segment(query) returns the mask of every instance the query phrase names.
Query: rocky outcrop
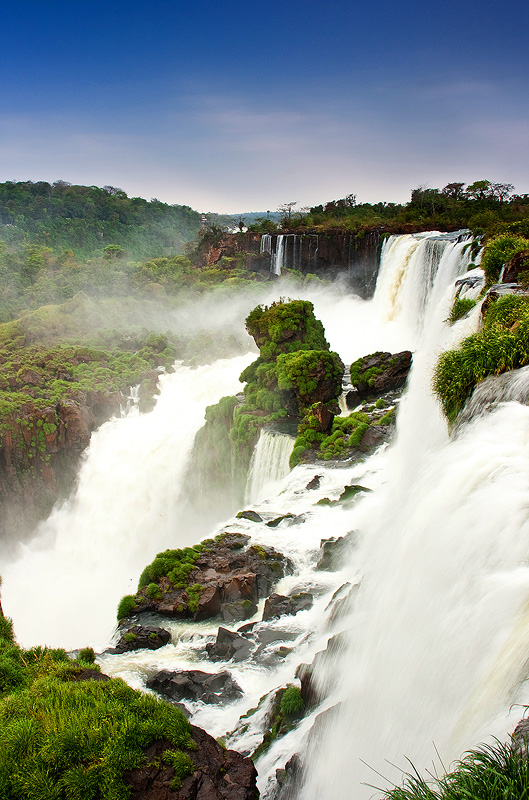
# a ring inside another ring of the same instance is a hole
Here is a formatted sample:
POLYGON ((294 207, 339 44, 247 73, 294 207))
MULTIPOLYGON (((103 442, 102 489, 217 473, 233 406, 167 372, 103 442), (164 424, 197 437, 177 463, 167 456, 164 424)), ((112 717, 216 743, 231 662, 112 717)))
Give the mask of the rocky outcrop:
POLYGON ((377 397, 402 387, 405 382, 411 367, 412 355, 410 351, 404 351, 394 354, 383 352, 377 352, 360 358, 351 365, 351 383, 356 389, 360 398, 377 397))
POLYGON ((315 569, 325 571, 334 571, 340 569, 343 565, 350 550, 356 543, 357 539, 357 532, 351 531, 342 537, 332 537, 321 541, 320 552, 321 554, 315 569))
POLYGON ((242 691, 229 672, 225 671, 214 674, 207 673, 198 670, 176 671, 161 670, 146 683, 147 687, 160 693, 172 700, 179 701, 183 700, 198 701, 208 704, 225 702, 236 698, 242 695, 242 691))
POLYGON ((242 534, 226 533, 206 545, 195 558, 192 569, 188 572, 185 585, 174 585, 182 583, 169 568, 169 575, 164 575, 141 589, 136 596, 136 611, 152 611, 166 617, 205 619, 221 615, 226 622, 245 620, 257 613, 257 600, 267 595, 272 587, 290 568, 289 560, 273 548, 255 545, 247 546, 251 537, 242 534))
POLYGON ((529 250, 522 250, 514 255, 513 257, 506 265, 502 280, 505 283, 515 283, 519 282, 519 274, 522 272, 527 272, 529 269, 529 250))
POLYGON ((170 632, 162 628, 155 626, 135 625, 124 630, 115 648, 109 649, 107 652, 114 654, 120 654, 142 649, 155 650, 164 646, 171 641, 171 636, 170 632))
POLYGON ((197 749, 186 751, 186 755, 191 759, 194 769, 193 773, 181 779, 180 788, 171 788, 174 777, 174 769, 163 762, 163 751, 173 748, 168 742, 158 741, 146 749, 144 766, 125 772, 124 780, 131 789, 130 800, 255 800, 258 796, 256 785, 257 772, 251 760, 232 750, 226 750, 212 737, 198 727, 191 726, 191 735, 197 749))

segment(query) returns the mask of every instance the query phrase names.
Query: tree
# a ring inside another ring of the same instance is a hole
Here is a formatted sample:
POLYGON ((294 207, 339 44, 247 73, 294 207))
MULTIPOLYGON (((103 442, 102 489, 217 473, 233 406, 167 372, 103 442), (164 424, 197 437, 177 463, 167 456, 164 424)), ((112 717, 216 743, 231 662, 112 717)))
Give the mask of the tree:
POLYGON ((442 193, 448 197, 457 200, 463 199, 465 194, 464 190, 465 182, 453 182, 448 184, 442 189, 442 193))
POLYGON ((298 201, 291 201, 283 204, 278 207, 278 211, 282 214, 283 218, 290 220, 292 215, 292 208, 296 205, 298 201))
POLYGON ((468 196, 474 199, 481 200, 487 199, 491 193, 491 182, 485 179, 474 182, 467 187, 467 192, 468 196))

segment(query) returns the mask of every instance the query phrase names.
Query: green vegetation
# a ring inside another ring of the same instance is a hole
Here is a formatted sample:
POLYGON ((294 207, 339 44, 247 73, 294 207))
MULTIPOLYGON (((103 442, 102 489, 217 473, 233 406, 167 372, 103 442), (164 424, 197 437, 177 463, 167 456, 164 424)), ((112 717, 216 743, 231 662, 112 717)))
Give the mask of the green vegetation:
POLYGON ((157 582, 163 577, 167 577, 176 588, 187 588, 189 576, 195 567, 195 564, 203 550, 207 549, 206 544, 202 543, 194 546, 181 549, 167 550, 157 555, 152 563, 143 570, 139 580, 138 591, 145 587, 147 596, 153 598, 153 586, 159 592, 157 582))
POLYGON ((338 397, 341 392, 343 372, 343 366, 337 353, 321 350, 300 350, 293 353, 279 355, 277 359, 277 369, 278 385, 280 389, 294 389, 302 407, 310 403, 316 392, 325 384, 327 400, 338 397))
POLYGON ((302 713, 305 705, 301 695, 301 691, 299 687, 291 685, 285 689, 282 695, 280 705, 280 711, 284 718, 302 713))
MULTIPOLYGON (((367 360, 370 356, 366 356, 358 359, 351 365, 350 370, 351 382, 353 386, 357 386, 360 384, 365 384, 370 387, 374 386, 375 377, 383 373, 385 367, 393 365, 391 357, 383 366, 378 367, 374 366, 367 369, 362 369, 367 360)), ((384 354, 380 351, 375 351, 371 356, 381 356, 384 354)))
POLYGON ((527 236, 529 232, 529 195, 516 195, 512 185, 492 182, 487 180, 479 180, 466 186, 463 182, 450 182, 443 189, 419 187, 412 190, 410 201, 404 205, 384 202, 358 204, 354 194, 313 207, 307 214, 296 212, 283 215, 280 230, 302 232, 306 230, 321 232, 346 229, 360 238, 371 228, 384 229, 389 232, 400 233, 421 230, 455 230, 459 228, 470 228, 477 235, 521 234, 527 236))
POLYGON ((120 258, 124 249, 132 258, 144 258, 182 251, 185 243, 195 239, 200 228, 200 214, 187 206, 169 205, 158 200, 147 201, 142 198, 129 198, 125 192, 115 187, 78 186, 60 180, 50 185, 46 182, 8 182, 0 183, 0 234, 12 241, 46 246, 61 252, 70 250, 87 259, 103 250, 108 258, 120 258))
POLYGON ((145 765, 144 751, 154 741, 165 741, 171 746, 162 757, 174 770, 174 786, 192 771, 192 764, 186 752, 196 748, 191 736, 189 723, 179 710, 151 696, 134 691, 119 679, 103 681, 77 680, 86 662, 94 669, 91 647, 80 651, 78 662, 72 662, 64 651, 38 647, 23 651, 14 641, 11 621, 0 617, 0 732, 3 747, 0 756, 0 796, 6 800, 96 800, 126 800, 131 792, 123 780, 124 771, 145 765))
POLYGON ((477 301, 469 298, 456 298, 451 309, 448 319, 448 323, 452 325, 457 321, 466 316, 475 306, 477 301))
MULTIPOLYGON (((299 688, 291 685, 277 691, 270 711, 268 715, 268 729, 265 733, 263 739, 252 755, 252 759, 256 759, 266 752, 276 739, 283 736, 295 727, 303 715, 305 705, 299 688)), ((244 716, 248 717, 258 709, 253 709, 244 716)), ((258 708, 264 700, 262 697, 258 708)))
POLYGON ((319 421, 309 408, 309 412, 304 418, 299 426, 298 433, 290 459, 291 469, 298 464, 308 452, 318 447, 317 456, 325 460, 343 457, 347 450, 359 446, 364 435, 369 427, 370 419, 366 412, 352 412, 348 417, 334 417, 330 433, 326 435, 321 432, 319 421))
POLYGON ((485 273, 487 284, 490 285, 498 281, 502 267, 516 254, 528 248, 529 244, 528 239, 520 236, 510 235, 502 235, 494 238, 489 241, 483 251, 481 265, 485 273))
POLYGON ((424 779, 416 773, 407 776, 403 786, 385 792, 385 800, 464 800, 521 800, 528 797, 529 777, 529 760, 525 755, 517 754, 510 745, 497 742, 491 746, 485 745, 478 749, 469 752, 467 756, 457 764, 455 769, 440 779, 424 779))
POLYGON ((118 622, 130 615, 133 612, 137 610, 136 599, 135 595, 125 595, 120 601, 118 605, 117 612, 117 618, 118 622))
POLYGON ((529 300, 528 296, 508 295, 491 302, 485 313, 482 330, 464 339, 456 349, 441 354, 434 373, 433 386, 440 399, 445 414, 449 421, 454 421, 477 383, 490 375, 497 375, 505 371, 523 366, 529 363, 529 300))

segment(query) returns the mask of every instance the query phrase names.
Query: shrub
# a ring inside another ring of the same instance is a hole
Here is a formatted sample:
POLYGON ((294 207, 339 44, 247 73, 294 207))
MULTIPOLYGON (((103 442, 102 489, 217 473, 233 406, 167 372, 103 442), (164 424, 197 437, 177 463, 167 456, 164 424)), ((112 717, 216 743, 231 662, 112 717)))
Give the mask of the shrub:
POLYGON ((281 698, 280 711, 283 716, 293 716, 302 713, 305 705, 299 688, 290 684, 285 690, 281 698))
POLYGON ((130 615, 131 612, 137 610, 136 601, 135 596, 131 595, 125 595, 120 601, 118 605, 117 612, 117 616, 118 622, 130 615))

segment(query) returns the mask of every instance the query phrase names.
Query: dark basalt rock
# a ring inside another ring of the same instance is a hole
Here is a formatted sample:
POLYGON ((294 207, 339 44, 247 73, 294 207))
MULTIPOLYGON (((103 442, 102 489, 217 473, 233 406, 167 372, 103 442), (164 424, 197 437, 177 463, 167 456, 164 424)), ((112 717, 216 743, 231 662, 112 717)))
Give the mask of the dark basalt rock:
POLYGON ((312 490, 319 489, 320 487, 321 478, 324 476, 320 475, 315 475, 313 479, 305 486, 306 490, 312 490))
POLYGON ((206 645, 208 656, 212 661, 223 660, 242 661, 248 658, 254 648, 253 643, 246 637, 222 627, 219 627, 215 643, 210 643, 206 645))
POLYGON ((272 594, 265 602, 262 619, 265 621, 285 615, 294 615, 301 611, 311 608, 313 604, 313 595, 309 593, 300 593, 290 597, 277 594, 272 594))
POLYGON ((267 527, 275 528, 282 522, 286 520, 290 524, 298 524, 304 522, 305 520, 303 515, 295 515, 291 513, 288 513, 277 517, 271 520, 266 523, 267 527))
POLYGON ((79 682, 92 680, 101 682, 102 681, 109 681, 110 677, 96 669, 89 668, 85 668, 80 672, 69 679, 75 682, 79 682))
POLYGON ((186 751, 194 766, 193 774, 183 778, 180 789, 173 789, 169 786, 174 777, 174 770, 163 763, 162 757, 165 750, 175 749, 166 741, 158 741, 149 746, 145 752, 144 766, 124 772, 124 780, 131 788, 130 800, 256 800, 258 793, 256 787, 256 770, 250 758, 245 757, 233 750, 224 750, 215 739, 199 728, 191 725, 191 735, 197 746, 195 750, 186 751))
POLYGON ((515 254, 512 258, 506 265, 502 280, 505 283, 511 283, 518 282, 519 273, 529 270, 529 250, 524 250, 515 254))
POLYGON ((227 671, 214 674, 206 673, 198 670, 176 671, 162 670, 146 682, 147 687, 156 691, 173 700, 179 701, 183 700, 200 701, 209 704, 225 702, 236 698, 242 694, 242 690, 227 671))
POLYGON ((361 398, 377 397, 388 392, 402 387, 406 380, 412 363, 412 355, 410 351, 404 351, 394 354, 383 352, 374 353, 357 360, 351 367, 351 380, 361 398))
POLYGON ((356 531, 351 531, 342 537, 332 537, 321 541, 321 554, 315 569, 323 571, 334 571, 339 569, 343 565, 344 559, 352 546, 356 543, 357 535, 356 531))
POLYGON ((143 649, 155 650, 164 646, 171 641, 171 636, 170 632, 162 628, 154 626, 150 626, 134 625, 123 632, 115 648, 110 649, 106 652, 116 654, 143 649))
POLYGON ((256 512, 252 510, 244 510, 246 511, 241 511, 237 513, 236 518, 239 519, 246 519, 250 521, 257 522, 262 522, 263 520, 261 516, 256 512))

